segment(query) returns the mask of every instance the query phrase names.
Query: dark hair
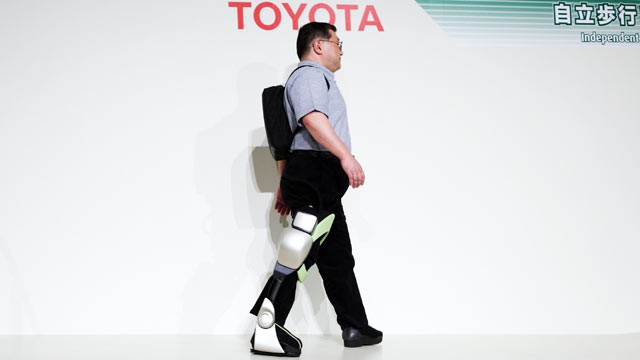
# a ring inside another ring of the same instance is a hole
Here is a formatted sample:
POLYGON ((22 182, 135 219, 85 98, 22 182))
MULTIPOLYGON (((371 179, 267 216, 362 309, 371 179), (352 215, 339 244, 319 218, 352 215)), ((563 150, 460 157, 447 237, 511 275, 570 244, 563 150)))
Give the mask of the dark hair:
POLYGON ((311 22, 306 24, 299 29, 297 40, 297 55, 300 60, 309 50, 314 41, 318 39, 328 39, 331 37, 330 30, 337 32, 337 28, 333 25, 328 23, 318 22, 311 22))

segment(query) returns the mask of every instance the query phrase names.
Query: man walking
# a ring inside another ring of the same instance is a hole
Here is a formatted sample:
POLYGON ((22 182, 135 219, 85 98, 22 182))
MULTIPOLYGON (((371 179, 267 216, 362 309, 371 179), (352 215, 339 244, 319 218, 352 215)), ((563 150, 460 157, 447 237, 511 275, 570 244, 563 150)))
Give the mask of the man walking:
MULTIPOLYGON (((294 217, 292 227, 300 233, 312 235, 313 226, 306 227, 302 219, 313 219, 313 224, 331 214, 335 215, 331 229, 321 245, 316 241, 305 256, 304 267, 317 264, 327 296, 335 309, 345 347, 354 347, 377 344, 382 341, 382 333, 369 325, 354 272, 355 263, 341 199, 350 185, 354 189, 364 185, 365 175, 361 166, 351 152, 351 142, 345 103, 334 78, 334 73, 341 68, 342 43, 337 35, 335 26, 327 23, 312 22, 300 28, 297 40, 297 52, 300 62, 285 86, 285 106, 291 127, 295 134, 289 159, 277 161, 281 177, 280 186, 277 192, 275 208, 282 216, 291 212, 294 217)), ((285 272, 277 277, 277 270, 267 283, 251 312, 258 316, 259 324, 265 309, 265 298, 269 298, 272 302, 275 323, 283 332, 277 336, 285 355, 297 356, 296 343, 300 341, 283 328, 294 301, 297 277, 295 273, 285 272), (290 337, 295 340, 287 341, 282 337, 290 337)), ((278 355, 260 349, 252 338, 253 351, 261 354, 278 355)), ((288 239, 284 239, 280 251, 280 258, 285 258, 283 246, 288 239)))

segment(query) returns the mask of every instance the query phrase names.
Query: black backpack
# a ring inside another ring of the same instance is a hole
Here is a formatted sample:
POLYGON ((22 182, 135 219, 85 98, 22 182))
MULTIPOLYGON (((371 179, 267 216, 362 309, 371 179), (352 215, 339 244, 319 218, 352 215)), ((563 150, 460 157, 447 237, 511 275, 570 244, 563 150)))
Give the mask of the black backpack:
MULTIPOLYGON (((285 87, 282 85, 276 85, 264 89, 262 93, 262 105, 265 128, 270 151, 274 160, 285 160, 289 157, 290 149, 294 136, 300 128, 299 125, 294 132, 292 131, 290 125, 284 105, 284 93, 285 87)), ((303 67, 307 67, 311 65, 304 65, 293 70, 291 74, 303 67)), ((329 89, 329 81, 325 78, 327 85, 329 89)))

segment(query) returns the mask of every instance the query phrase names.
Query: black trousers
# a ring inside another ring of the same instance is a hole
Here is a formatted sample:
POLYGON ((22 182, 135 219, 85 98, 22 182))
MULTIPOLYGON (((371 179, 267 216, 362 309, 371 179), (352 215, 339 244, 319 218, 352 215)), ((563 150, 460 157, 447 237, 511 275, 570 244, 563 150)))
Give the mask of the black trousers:
MULTIPOLYGON (((317 264, 327 296, 336 311, 337 321, 342 329, 346 327, 364 328, 369 325, 354 271, 355 262, 352 252, 352 248, 341 199, 348 187, 348 178, 342 169, 339 160, 330 154, 308 151, 299 151, 292 154, 287 163, 280 185, 284 200, 294 213, 302 209, 316 213, 319 220, 331 213, 335 214, 335 219, 328 236, 320 247, 315 245, 305 262, 307 266, 317 264)), ((294 302, 298 274, 294 273, 285 279, 274 301, 276 321, 280 326, 284 324, 294 302)), ((250 313, 257 315, 264 299, 268 294, 274 278, 270 277, 250 313)))

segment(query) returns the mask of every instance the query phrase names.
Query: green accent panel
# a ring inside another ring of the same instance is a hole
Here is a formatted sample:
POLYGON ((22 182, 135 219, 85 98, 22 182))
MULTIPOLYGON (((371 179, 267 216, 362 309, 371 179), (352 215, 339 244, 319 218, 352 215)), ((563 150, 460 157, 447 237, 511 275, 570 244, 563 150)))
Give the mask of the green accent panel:
POLYGON ((308 272, 305 265, 303 263, 302 266, 298 269, 297 273, 299 282, 304 282, 308 274, 308 272))
POLYGON ((328 236, 329 232, 328 232, 324 234, 320 240, 320 245, 322 245, 324 241, 325 241, 327 236, 328 236))
MULTIPOLYGON (((317 224, 311 236, 313 242, 314 242, 320 239, 320 244, 321 246, 328 235, 331 227, 335 218, 335 214, 330 214, 317 224)), ((297 272, 299 281, 302 282, 305 280, 308 274, 308 270, 303 263, 297 272)))
POLYGON ((318 239, 323 235, 325 235, 321 241, 321 245, 324 240, 328 234, 331 227, 335 218, 335 214, 330 214, 317 224, 311 236, 314 242, 318 239))

